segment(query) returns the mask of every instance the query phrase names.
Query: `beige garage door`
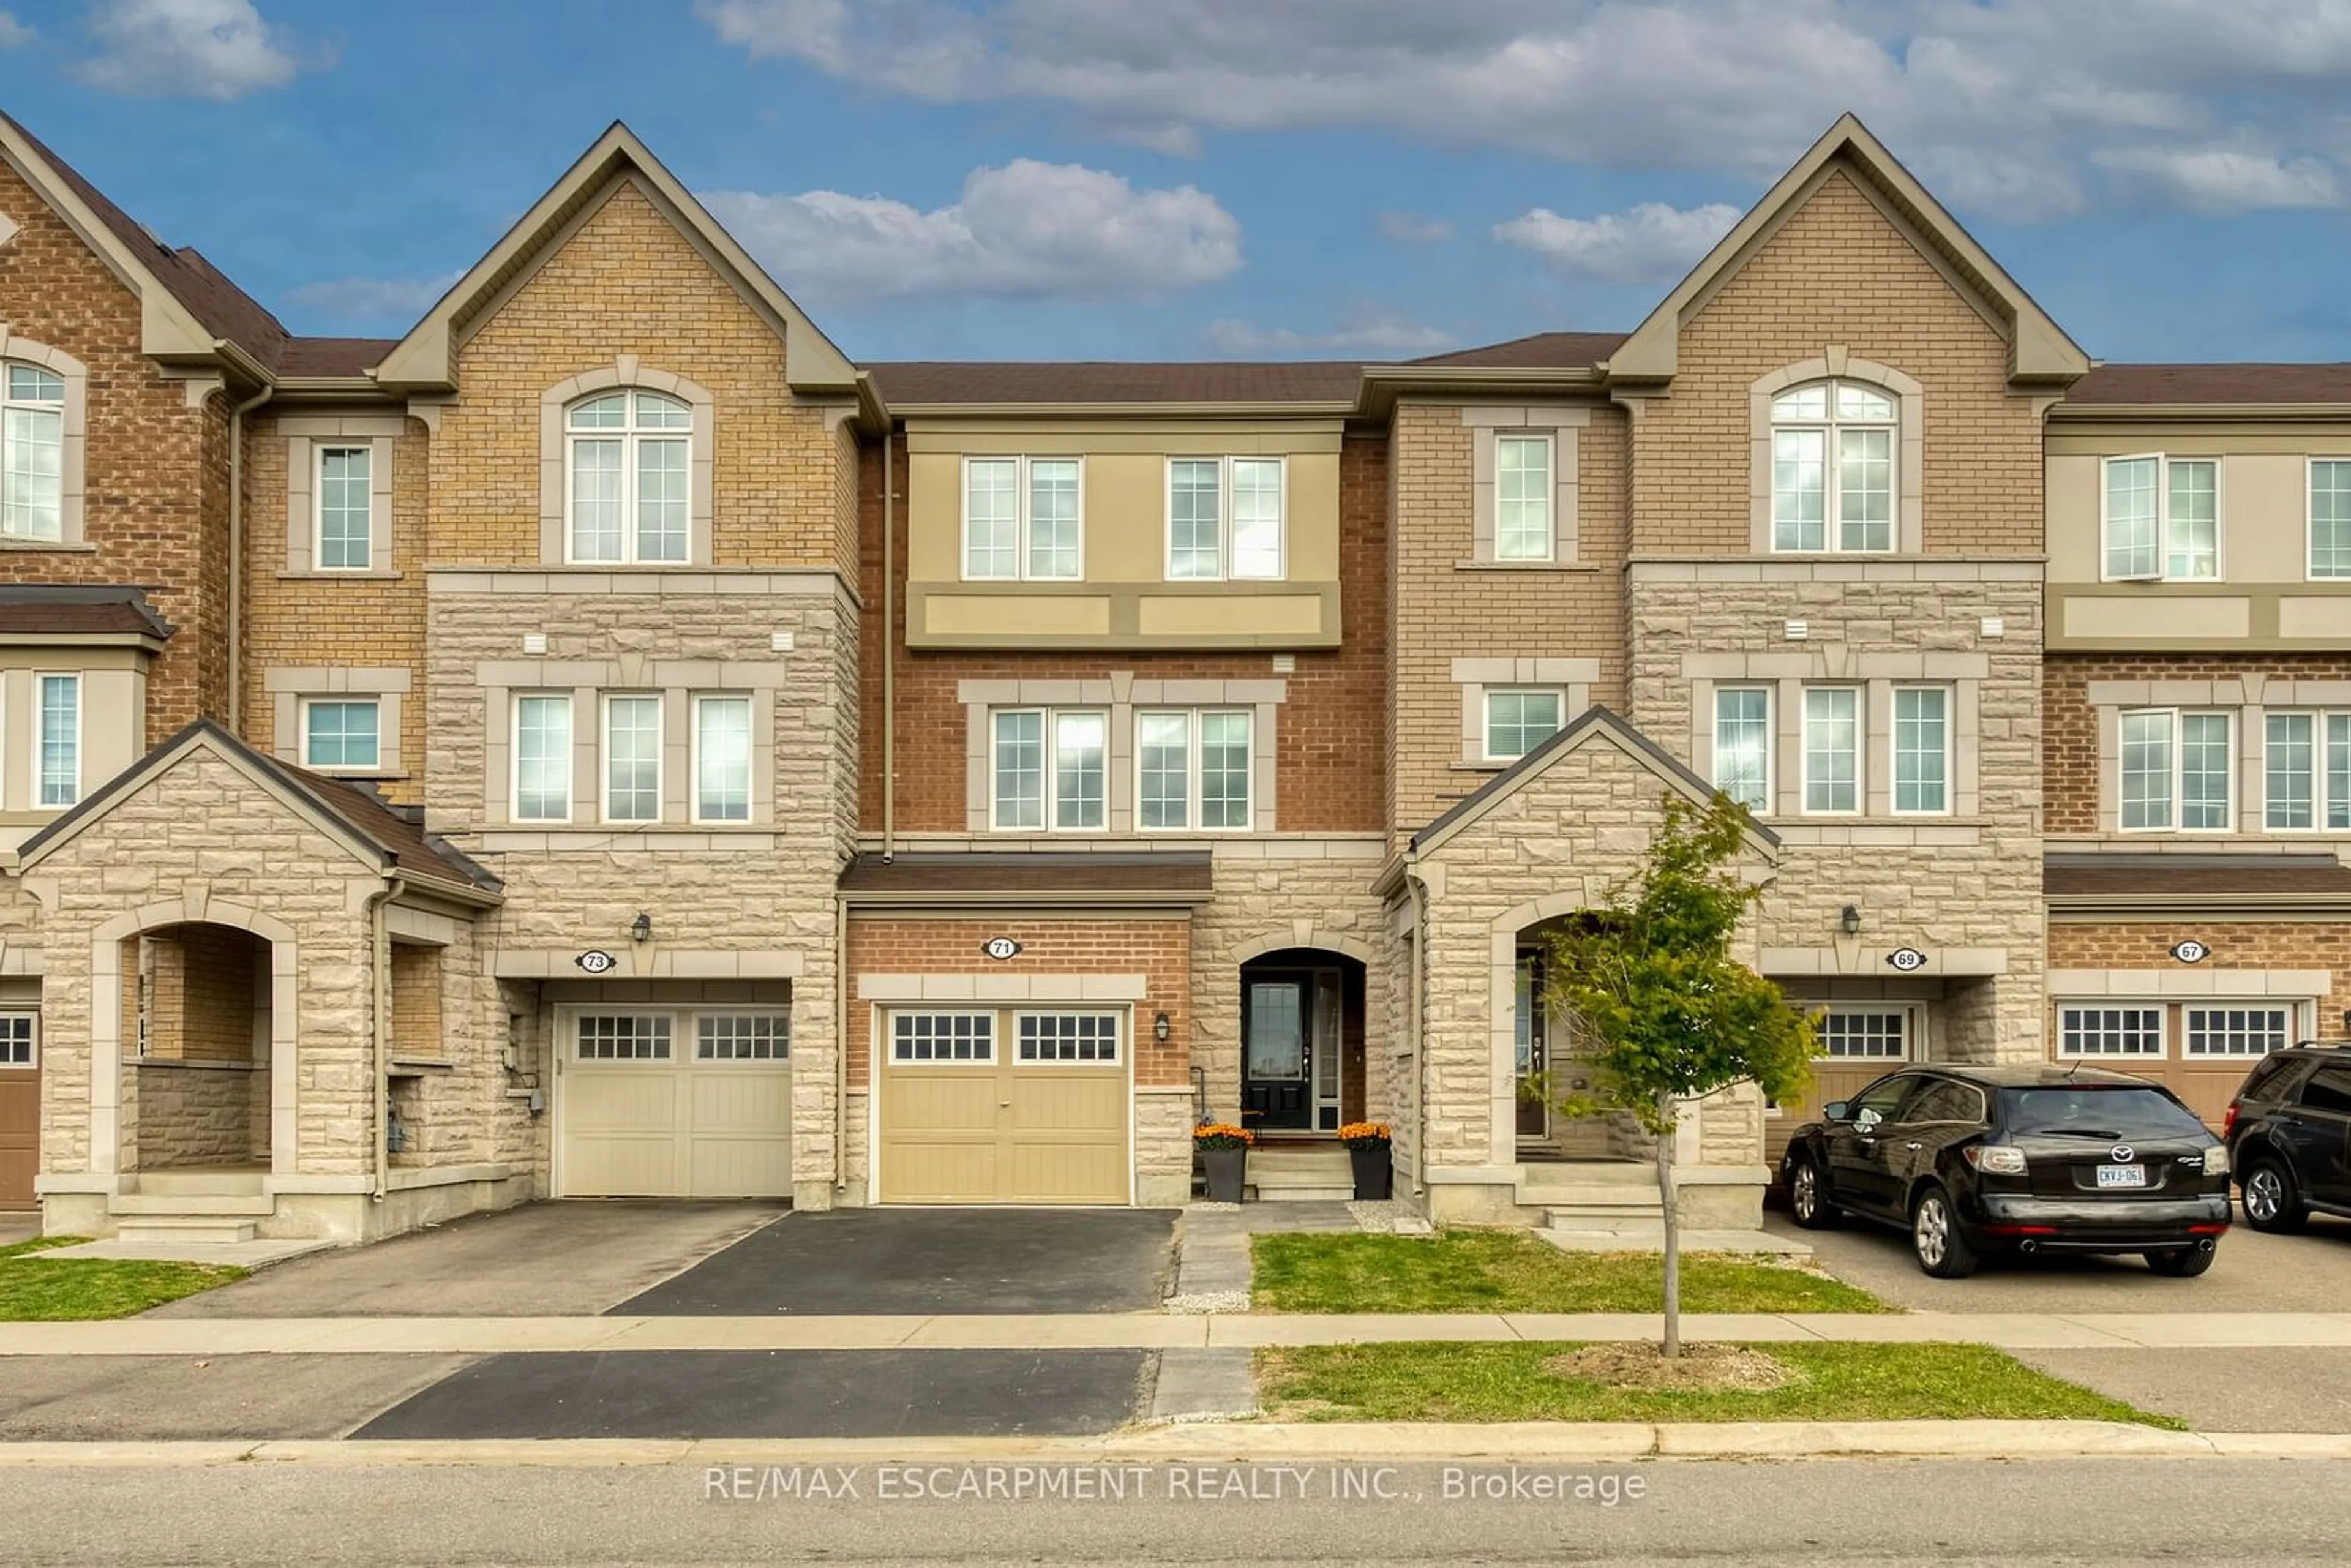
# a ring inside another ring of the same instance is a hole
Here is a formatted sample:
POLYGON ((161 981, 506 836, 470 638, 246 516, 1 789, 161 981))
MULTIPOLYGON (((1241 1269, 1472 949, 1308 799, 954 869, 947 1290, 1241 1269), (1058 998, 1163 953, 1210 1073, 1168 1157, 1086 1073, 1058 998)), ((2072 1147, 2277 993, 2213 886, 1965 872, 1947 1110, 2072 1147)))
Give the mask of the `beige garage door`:
POLYGON ((791 1193, 789 1022, 784 1010, 582 1011, 559 1021, 565 1050, 561 1075, 559 1195, 569 1197, 778 1197, 791 1193))
POLYGON ((958 1009, 885 1013, 881 1047, 879 1195, 887 1203, 1011 1203, 1123 1205, 1131 1201, 1128 1076, 1123 1009, 958 1009))
POLYGON ((2106 999, 2058 1002, 2052 1048, 2054 1058, 2142 1075, 2165 1084, 2210 1127, 2219 1129, 2229 1103, 2256 1061, 2273 1051, 2283 1048, 2305 1033, 2308 1003, 2217 998, 2210 1002, 2184 1003, 2106 999))
POLYGON ((1812 1063, 1813 1081, 1810 1093, 1802 1099, 1777 1106, 1766 1121, 1766 1159, 1773 1172, 1791 1135, 1798 1126, 1818 1118, 1824 1104, 1850 1098, 1878 1077, 1903 1065, 1917 1053, 1921 1015, 1917 1008, 1896 1004, 1829 1004, 1815 1020, 1815 1056, 1812 1063))

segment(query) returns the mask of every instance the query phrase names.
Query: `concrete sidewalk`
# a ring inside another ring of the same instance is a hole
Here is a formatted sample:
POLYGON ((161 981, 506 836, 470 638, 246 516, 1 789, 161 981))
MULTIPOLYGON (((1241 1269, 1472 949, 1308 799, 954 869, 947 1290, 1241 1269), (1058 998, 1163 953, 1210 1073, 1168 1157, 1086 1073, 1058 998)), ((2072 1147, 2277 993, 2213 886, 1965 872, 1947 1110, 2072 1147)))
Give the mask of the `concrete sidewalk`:
MULTIPOLYGON (((940 1349, 1240 1348, 1412 1341, 1490 1342, 1641 1340, 1661 1335, 1662 1319, 1650 1314, 1172 1314, 1132 1313, 760 1317, 444 1317, 175 1320, 150 1317, 109 1322, 0 1324, 0 1355, 479 1354, 593 1351, 940 1349)), ((1683 1314, 1682 1332, 1690 1340, 1755 1342, 1970 1343, 2013 1350, 2188 1349, 2351 1347, 2351 1312, 2022 1314, 1683 1314)))

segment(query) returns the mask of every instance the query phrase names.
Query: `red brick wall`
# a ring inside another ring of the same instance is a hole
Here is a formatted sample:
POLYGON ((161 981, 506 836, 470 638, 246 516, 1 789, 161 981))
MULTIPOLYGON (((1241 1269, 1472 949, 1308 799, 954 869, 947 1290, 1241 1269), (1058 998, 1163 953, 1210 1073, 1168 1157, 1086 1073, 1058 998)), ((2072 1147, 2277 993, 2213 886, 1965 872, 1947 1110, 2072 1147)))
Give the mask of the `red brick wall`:
MULTIPOLYGON (((1029 975, 1143 974, 1148 977, 1147 996, 1134 1004, 1135 1038, 1130 1043, 1137 1084, 1181 1084, 1189 1081, 1191 923, 1185 917, 1059 919, 1014 915, 974 919, 935 919, 886 915, 853 916, 849 925, 847 972, 853 988, 857 975, 986 974, 993 977, 1029 975), (1018 956, 1000 963, 983 956, 981 945, 996 936, 1009 936, 1023 945, 1018 956), (1163 1010, 1170 1017, 1170 1034, 1164 1045, 1153 1037, 1154 1015, 1163 1010)), ((869 1082, 872 1005, 852 988, 850 1029, 846 1044, 850 1083, 869 1082)))
POLYGON ((2118 653, 2071 654, 2052 653, 2045 657, 2043 672, 2043 697, 2044 831, 2053 834, 2095 832, 2099 778, 2099 758, 2095 711, 2089 702, 2087 688, 2092 682, 2156 680, 2200 681, 2235 679, 2250 674, 2283 679, 2351 680, 2351 653, 2325 654, 2264 653, 2231 656, 2197 653, 2118 653))
MULTIPOLYGON (((1341 462, 1341 583, 1343 644, 1338 649, 1299 652, 1276 722, 1277 823, 1284 831, 1376 831, 1382 827, 1387 625, 1387 444, 1384 437, 1350 437, 1341 462)), ((1145 680, 1271 678, 1268 653, 913 652, 904 647, 907 457, 902 438, 893 454, 898 591, 888 638, 865 637, 862 734, 870 737, 862 760, 862 829, 880 832, 883 820, 882 658, 894 651, 896 667, 896 826, 901 832, 964 832, 967 826, 967 714, 956 693, 965 680, 1104 678, 1114 668, 1145 680)), ((882 503, 879 448, 863 448, 861 585, 871 626, 882 619, 882 503)))
POLYGON ((0 317, 11 333, 70 353, 88 369, 85 537, 92 550, 13 549, 0 553, 0 581, 140 584, 177 632, 151 671, 146 739, 153 743, 203 714, 225 716, 227 660, 225 643, 227 415, 217 393, 201 410, 188 408, 184 382, 165 378, 141 352, 141 302, 16 174, 0 164, 0 209, 21 226, 0 254, 0 317))
POLYGON ((2292 969, 2329 971, 2335 978, 2321 1005, 2317 1026, 2321 1034, 2333 1035, 2340 1027, 2342 1009, 2351 1005, 2351 926, 2335 920, 2220 922, 2185 915, 2139 922, 2051 923, 2048 935, 2049 967, 2052 970, 2122 968, 2175 972, 2183 967, 2168 950, 2181 939, 2191 936, 2210 946, 2213 954, 2199 967, 2208 969, 2292 969))

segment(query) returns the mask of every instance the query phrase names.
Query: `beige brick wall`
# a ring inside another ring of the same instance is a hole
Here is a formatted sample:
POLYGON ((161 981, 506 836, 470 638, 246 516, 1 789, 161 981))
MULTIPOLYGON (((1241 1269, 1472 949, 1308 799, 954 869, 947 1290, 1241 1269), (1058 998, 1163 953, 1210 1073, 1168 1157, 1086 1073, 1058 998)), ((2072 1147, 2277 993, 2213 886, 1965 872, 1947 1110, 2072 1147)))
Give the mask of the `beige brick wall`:
POLYGON ((1751 547, 1751 384, 1768 372, 1823 355, 1830 345, 1899 371, 1922 382, 1924 393, 1924 548, 1930 553, 2038 552, 2042 547, 2043 467, 2040 422, 2029 399, 2006 391, 2008 346, 2002 336, 1840 171, 1834 172, 1681 330, 1678 370, 1668 394, 1646 406, 1634 454, 1635 553, 1747 554, 1751 547))

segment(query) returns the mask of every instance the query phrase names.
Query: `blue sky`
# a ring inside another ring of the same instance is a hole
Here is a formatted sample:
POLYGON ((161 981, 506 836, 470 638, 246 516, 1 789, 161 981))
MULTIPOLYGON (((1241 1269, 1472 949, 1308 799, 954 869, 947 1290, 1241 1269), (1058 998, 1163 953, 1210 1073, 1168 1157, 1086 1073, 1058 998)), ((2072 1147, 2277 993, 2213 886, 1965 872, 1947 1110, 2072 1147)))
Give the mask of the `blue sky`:
POLYGON ((1856 110, 2094 355, 2115 359, 2351 359, 2351 305, 2339 278, 2351 194, 2350 0, 1534 0, 1512 5, 1409 0, 0 0, 0 101, 163 238, 199 247, 298 331, 397 334, 614 118, 625 118, 855 358, 1401 358, 1549 329, 1627 329, 1839 111, 1856 110))

